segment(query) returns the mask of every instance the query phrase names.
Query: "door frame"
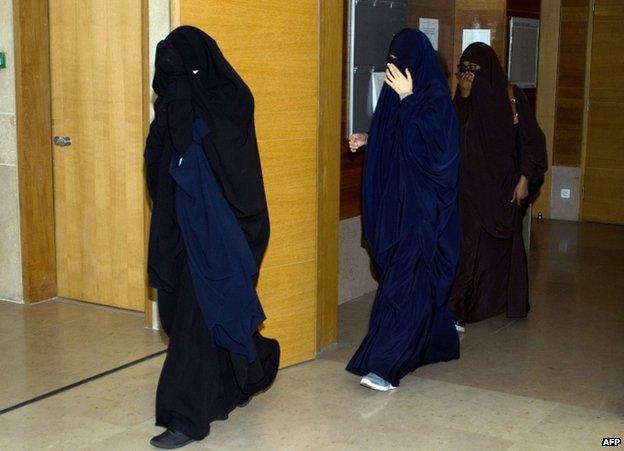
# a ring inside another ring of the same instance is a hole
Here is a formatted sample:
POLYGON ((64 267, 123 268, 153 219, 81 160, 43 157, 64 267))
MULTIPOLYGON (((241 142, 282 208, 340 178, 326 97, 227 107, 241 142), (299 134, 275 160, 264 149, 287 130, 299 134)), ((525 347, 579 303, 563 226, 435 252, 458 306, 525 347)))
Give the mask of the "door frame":
POLYGON ((592 0, 588 8, 588 25, 587 32, 586 55, 584 95, 584 106, 582 126, 581 155, 580 180, 579 212, 578 217, 578 222, 584 222, 584 198, 587 154, 589 127, 589 100, 591 81, 592 53, 594 18, 594 0, 592 0))
POLYGON ((49 50, 48 1, 34 2, 23 0, 13 0, 13 9, 16 92, 16 113, 20 228, 23 298, 25 302, 35 302, 52 298, 57 295, 56 250, 55 245, 51 127, 50 56, 49 50))
MULTIPOLYGON (((23 297, 25 302, 30 303, 51 299, 57 296, 57 276, 54 219, 53 178, 53 151, 52 147, 49 21, 49 0, 37 2, 25 0, 13 0, 13 13, 15 53, 17 142, 20 216, 22 260, 23 297)), ((149 84, 149 0, 141 0, 142 22, 143 121, 144 139, 148 132, 151 90, 149 84)), ((146 275, 145 321, 149 327, 152 323, 152 311, 151 292, 148 288, 146 275)), ((147 191, 145 197, 145 236, 148 237, 149 213, 147 191)))

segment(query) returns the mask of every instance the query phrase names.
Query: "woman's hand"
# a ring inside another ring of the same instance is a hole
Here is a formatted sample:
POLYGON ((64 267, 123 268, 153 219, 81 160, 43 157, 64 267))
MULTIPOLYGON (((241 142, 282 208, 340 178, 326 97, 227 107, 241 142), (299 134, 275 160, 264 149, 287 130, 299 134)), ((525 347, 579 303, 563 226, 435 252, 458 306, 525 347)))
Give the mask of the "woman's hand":
POLYGON ((521 206, 521 202, 528 197, 529 193, 528 186, 528 180, 525 176, 521 176, 519 181, 514 191, 512 200, 511 201, 513 204, 514 202, 521 206))
POLYGON ((367 144, 368 137, 368 133, 355 133, 350 136, 349 141, 349 145, 351 152, 355 153, 361 147, 367 144))
POLYGON ((402 100, 413 93, 413 81, 409 69, 406 69, 406 74, 404 75, 394 64, 390 63, 387 66, 385 77, 385 82, 399 95, 402 100))
POLYGON ((473 72, 468 71, 461 73, 456 75, 458 80, 458 84, 460 91, 461 97, 466 98, 470 96, 472 86, 475 76, 473 72))

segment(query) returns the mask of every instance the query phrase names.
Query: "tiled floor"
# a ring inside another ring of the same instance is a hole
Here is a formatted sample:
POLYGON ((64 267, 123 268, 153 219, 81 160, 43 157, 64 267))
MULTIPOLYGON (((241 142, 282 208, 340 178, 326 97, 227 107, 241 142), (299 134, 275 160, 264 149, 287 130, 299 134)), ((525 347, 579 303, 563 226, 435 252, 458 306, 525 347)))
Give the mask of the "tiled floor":
POLYGON ((63 300, 57 300, 31 305, 21 305, 0 301, 0 410, 128 363, 167 348, 165 342, 159 333, 143 327, 144 318, 142 314, 63 300))
MULTIPOLYGON (((377 393, 358 387, 357 378, 343 371, 345 363, 365 331, 372 295, 341 306, 341 343, 325 351, 318 360, 282 370, 274 387, 243 409, 236 410, 226 422, 214 423, 210 438, 189 449, 275 449, 466 450, 582 450, 599 449, 603 437, 624 437, 624 228, 607 226, 547 222, 535 225, 531 264, 533 309, 528 320, 510 321, 502 317, 470 326, 462 344, 462 360, 423 368, 404 379, 399 389, 390 393, 377 393)), ((153 426, 153 395, 163 357, 158 357, 0 417, 0 449, 83 449, 130 450, 149 449, 147 439, 159 430, 153 426)))

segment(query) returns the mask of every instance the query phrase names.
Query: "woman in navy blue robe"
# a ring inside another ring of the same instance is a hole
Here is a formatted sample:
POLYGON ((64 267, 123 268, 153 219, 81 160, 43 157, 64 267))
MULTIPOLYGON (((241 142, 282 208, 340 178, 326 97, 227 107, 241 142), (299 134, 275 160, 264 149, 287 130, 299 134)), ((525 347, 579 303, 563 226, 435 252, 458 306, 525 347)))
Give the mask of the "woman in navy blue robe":
POLYGON ((385 83, 379 98, 368 137, 360 135, 351 138, 352 150, 367 141, 363 181, 363 218, 364 234, 372 249, 373 262, 380 275, 380 283, 372 310, 368 333, 346 369, 362 377, 361 384, 372 389, 387 391, 398 386, 401 378, 422 365, 459 358, 459 340, 447 302, 454 277, 459 253, 459 232, 457 196, 459 153, 458 126, 447 82, 435 52, 426 36, 418 30, 406 29, 396 35, 391 43, 385 83))
POLYGON ((505 313, 510 318, 525 318, 529 311, 529 283, 527 259, 523 238, 523 221, 528 207, 537 196, 548 166, 545 136, 537 122, 528 100, 520 88, 511 85, 494 50, 484 43, 473 43, 463 52, 459 65, 458 84, 455 99, 461 133, 462 156, 461 160, 459 197, 462 243, 456 280, 448 303, 456 316, 458 327, 463 328, 466 322, 476 322, 505 313))

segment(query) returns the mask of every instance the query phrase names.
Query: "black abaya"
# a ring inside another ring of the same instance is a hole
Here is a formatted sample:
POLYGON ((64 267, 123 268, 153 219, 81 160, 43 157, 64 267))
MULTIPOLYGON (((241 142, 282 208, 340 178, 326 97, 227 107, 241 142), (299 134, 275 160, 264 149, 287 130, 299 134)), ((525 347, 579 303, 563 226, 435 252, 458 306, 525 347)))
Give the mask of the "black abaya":
POLYGON ((185 255, 181 254, 178 260, 180 286, 173 292, 159 290, 159 301, 175 308, 162 317, 170 321, 164 328, 170 338, 169 347, 158 385, 156 400, 156 425, 177 430, 196 440, 201 440, 208 435, 211 421, 227 419, 230 412, 249 399, 252 395, 269 387, 275 378, 279 363, 279 346, 277 341, 265 338, 258 333, 254 335, 257 353, 256 364, 247 368, 244 360, 220 347, 212 347, 210 334, 204 322, 193 290, 193 286, 185 255), (241 383, 241 369, 248 372, 246 383, 241 383))
MULTIPOLYGON (((161 324, 171 340, 157 389, 156 420, 158 425, 181 432, 198 441, 209 433, 211 421, 226 419, 232 410, 255 394, 268 388, 275 378, 279 364, 279 343, 251 330, 253 353, 241 355, 216 346, 199 304, 196 291, 199 287, 190 268, 188 247, 195 243, 185 243, 179 221, 180 205, 176 205, 176 190, 180 189, 170 174, 172 160, 183 156, 193 141, 193 125, 196 118, 204 121, 211 130, 210 136, 201 142, 206 158, 211 166, 226 207, 233 213, 243 234, 242 245, 247 247, 258 267, 268 243, 269 222, 253 121, 253 98, 248 88, 227 62, 212 39, 199 30, 191 27, 175 29, 158 47, 153 87, 159 97, 155 105, 155 118, 150 127, 145 153, 147 184, 153 203, 148 264, 151 285, 158 289, 158 301, 161 324)), ((253 289, 253 274, 248 274, 253 289)), ((210 224, 218 230, 221 224, 210 224)))

